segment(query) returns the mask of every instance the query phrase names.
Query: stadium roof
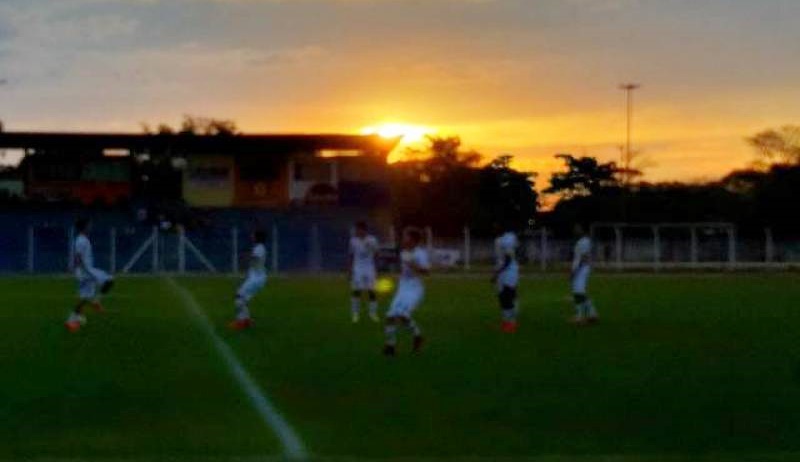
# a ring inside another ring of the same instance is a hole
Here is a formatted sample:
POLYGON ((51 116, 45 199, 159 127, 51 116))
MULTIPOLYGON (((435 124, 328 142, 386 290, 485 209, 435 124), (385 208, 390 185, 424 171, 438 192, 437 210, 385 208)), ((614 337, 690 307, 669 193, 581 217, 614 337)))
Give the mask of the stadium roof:
POLYGON ((191 153, 269 154, 302 151, 333 150, 356 150, 380 153, 386 155, 394 149, 401 138, 386 138, 376 135, 312 134, 252 134, 218 135, 156 134, 106 133, 11 132, 0 132, 0 149, 84 150, 89 151, 108 149, 127 149, 138 152, 145 151, 191 153))

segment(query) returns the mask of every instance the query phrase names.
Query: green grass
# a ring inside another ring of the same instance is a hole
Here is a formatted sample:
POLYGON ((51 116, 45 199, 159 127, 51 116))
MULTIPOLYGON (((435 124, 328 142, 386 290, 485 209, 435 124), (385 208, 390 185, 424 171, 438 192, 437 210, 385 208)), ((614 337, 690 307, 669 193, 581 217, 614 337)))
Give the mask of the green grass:
MULTIPOLYGON (((429 280, 427 297, 417 317, 431 343, 421 356, 409 355, 409 339, 401 335, 400 356, 391 360, 381 357, 382 329, 367 321, 352 326, 348 314, 348 287, 343 278, 273 279, 251 307, 258 324, 243 335, 225 330, 237 281, 229 278, 183 278, 177 282, 191 292, 235 354, 316 456, 325 459, 462 458, 556 461, 800 460, 800 279, 795 275, 597 276, 592 288, 603 324, 579 330, 564 323, 570 312, 564 277, 527 278, 521 286, 521 332, 512 336, 500 334, 492 289, 483 279, 446 277, 429 280)), ((90 322, 77 336, 65 333, 61 323, 72 302, 73 283, 70 279, 8 278, 0 281, 0 460, 22 459, 171 460, 253 460, 281 454, 281 445, 249 404, 205 332, 199 328, 168 282, 154 278, 123 278, 107 301, 108 314, 89 314, 90 322)))

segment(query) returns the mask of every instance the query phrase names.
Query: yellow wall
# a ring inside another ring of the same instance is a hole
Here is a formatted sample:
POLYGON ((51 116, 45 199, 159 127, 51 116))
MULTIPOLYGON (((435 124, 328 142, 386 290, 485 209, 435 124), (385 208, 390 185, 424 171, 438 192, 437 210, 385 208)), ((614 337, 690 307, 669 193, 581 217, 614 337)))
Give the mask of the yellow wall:
POLYGON ((220 155, 193 155, 188 158, 187 166, 183 176, 183 195, 188 204, 195 206, 226 207, 233 205, 234 193, 234 161, 232 156, 220 155))

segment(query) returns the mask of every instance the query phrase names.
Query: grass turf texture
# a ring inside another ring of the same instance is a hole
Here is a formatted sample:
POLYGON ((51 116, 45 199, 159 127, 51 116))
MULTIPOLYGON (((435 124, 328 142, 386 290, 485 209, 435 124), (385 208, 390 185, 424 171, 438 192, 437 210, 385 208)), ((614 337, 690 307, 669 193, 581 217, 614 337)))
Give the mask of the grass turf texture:
MULTIPOLYGON (((563 276, 524 280, 521 289, 521 330, 514 336, 501 334, 491 286, 479 279, 435 278, 428 282, 428 295, 417 317, 430 342, 422 356, 409 355, 410 339, 401 333, 399 358, 381 357, 382 329, 365 319, 357 325, 350 324, 348 287, 344 279, 278 279, 271 281, 250 307, 257 321, 253 330, 237 334, 226 330, 237 280, 226 278, 188 278, 176 280, 191 292, 235 354, 317 457, 343 460, 397 457, 462 458, 557 461, 754 460, 800 460, 800 278, 792 275, 598 276, 593 281, 594 299, 603 319, 600 326, 577 329, 564 323, 571 312, 563 276)), ((89 324, 78 335, 66 333, 61 324, 73 300, 74 283, 70 279, 10 278, 0 280, 1 305, 0 346, 0 458, 146 460, 159 455, 167 460, 257 460, 257 456, 280 455, 280 442, 259 419, 207 338, 166 281, 154 278, 122 278, 107 302, 108 314, 89 313, 89 324)))

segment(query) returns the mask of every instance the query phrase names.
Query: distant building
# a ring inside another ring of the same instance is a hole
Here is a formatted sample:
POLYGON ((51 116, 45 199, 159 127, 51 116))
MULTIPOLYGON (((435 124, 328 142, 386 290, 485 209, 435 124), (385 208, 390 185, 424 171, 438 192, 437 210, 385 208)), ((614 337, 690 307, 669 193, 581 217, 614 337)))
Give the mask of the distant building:
POLYGON ((184 199, 188 205, 198 207, 278 207, 316 203, 360 206, 380 206, 388 201, 386 158, 399 141, 376 136, 338 135, 228 135, 53 133, 0 132, 0 149, 22 149, 26 153, 20 167, 26 197, 47 200, 78 200, 86 204, 101 202, 110 204, 132 199, 184 199))

